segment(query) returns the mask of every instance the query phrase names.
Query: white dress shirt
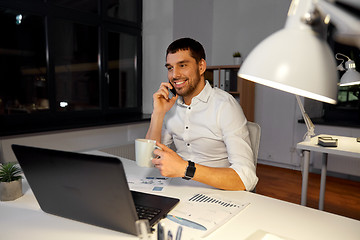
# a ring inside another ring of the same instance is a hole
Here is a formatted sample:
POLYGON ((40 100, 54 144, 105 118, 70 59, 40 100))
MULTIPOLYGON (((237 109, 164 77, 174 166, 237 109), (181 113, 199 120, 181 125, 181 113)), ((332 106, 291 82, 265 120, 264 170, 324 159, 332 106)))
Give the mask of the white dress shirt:
POLYGON ((162 143, 169 146, 174 142, 178 154, 185 160, 190 160, 198 164, 213 167, 229 167, 235 170, 240 177, 248 191, 253 190, 257 183, 256 169, 247 126, 246 127, 247 120, 238 102, 228 93, 220 89, 211 87, 207 80, 205 87, 197 96, 193 98, 190 105, 186 105, 181 96, 166 115, 164 121, 162 131, 162 143))

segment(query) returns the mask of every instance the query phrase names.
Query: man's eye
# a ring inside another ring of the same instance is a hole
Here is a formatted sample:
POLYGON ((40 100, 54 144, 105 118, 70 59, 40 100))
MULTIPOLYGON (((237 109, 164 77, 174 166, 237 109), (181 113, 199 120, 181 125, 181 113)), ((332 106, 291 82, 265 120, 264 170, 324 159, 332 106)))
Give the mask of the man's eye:
POLYGON ((187 64, 181 64, 180 67, 182 67, 182 68, 187 66, 185 65, 187 64))
POLYGON ((173 68, 174 67, 166 67, 168 71, 171 71, 173 68))

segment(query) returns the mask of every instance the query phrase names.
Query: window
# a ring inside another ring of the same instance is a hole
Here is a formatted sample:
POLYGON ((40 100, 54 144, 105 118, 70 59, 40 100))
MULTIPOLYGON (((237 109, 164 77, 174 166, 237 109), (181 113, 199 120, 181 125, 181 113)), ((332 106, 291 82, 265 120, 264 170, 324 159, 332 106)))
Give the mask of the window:
POLYGON ((55 71, 54 72, 56 104, 57 111, 77 111, 100 108, 100 89, 98 57, 98 31, 96 26, 92 26, 76 23, 66 20, 55 19, 54 24, 55 31, 54 32, 54 50, 53 55, 55 71))
POLYGON ((5 30, 6 34, 2 34, 0 41, 0 112, 1 116, 24 114, 30 114, 37 111, 48 110, 48 87, 46 63, 46 55, 44 17, 27 14, 20 11, 5 9, 0 9, 0 20, 5 30))
POLYGON ((138 3, 136 1, 122 0, 105 0, 105 3, 106 15, 111 18, 115 18, 132 22, 138 22, 141 11, 139 11, 138 3))
POLYGON ((98 9, 98 0, 76 0, 78 1, 70 0, 47 0, 48 3, 52 5, 58 6, 71 9, 93 13, 97 14, 99 12, 98 9))
POLYGON ((134 80, 137 74, 136 56, 137 48, 137 36, 126 33, 108 31, 108 42, 109 54, 108 63, 109 99, 109 109, 119 108, 134 107, 138 105, 137 93, 137 84, 134 80))
POLYGON ((15 3, 11 0, 7 0, 0 3, 0 19, 4 33, 0 39, 0 135, 5 135, 90 126, 141 120, 142 116, 141 66, 142 58, 141 18, 142 6, 142 0, 84 0, 80 1, 58 0, 20 0, 15 3))

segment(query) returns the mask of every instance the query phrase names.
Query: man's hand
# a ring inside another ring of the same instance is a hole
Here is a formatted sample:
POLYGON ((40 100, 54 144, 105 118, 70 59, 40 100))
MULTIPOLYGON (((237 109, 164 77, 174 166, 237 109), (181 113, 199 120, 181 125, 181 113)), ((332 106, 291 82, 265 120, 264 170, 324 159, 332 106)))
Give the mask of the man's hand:
POLYGON ((175 152, 169 148, 165 145, 158 142, 157 141, 157 146, 158 146, 163 150, 157 149, 154 150, 154 154, 158 156, 158 157, 153 159, 152 162, 155 166, 157 168, 158 168, 162 176, 169 177, 183 177, 185 174, 186 169, 188 164, 188 162, 184 160, 175 152))
POLYGON ((154 110, 153 112, 156 113, 163 113, 163 114, 169 111, 176 101, 178 97, 178 95, 175 96, 170 99, 169 96, 169 92, 168 88, 172 88, 171 84, 167 82, 162 82, 158 91, 153 94, 154 110))
POLYGON ((158 141, 156 142, 161 142, 161 133, 163 121, 166 113, 172 108, 178 97, 178 95, 175 96, 170 99, 169 96, 169 92, 168 88, 172 88, 171 84, 168 82, 162 82, 158 91, 153 94, 153 103, 154 107, 149 128, 147 133, 146 136, 147 139, 152 139, 158 141))

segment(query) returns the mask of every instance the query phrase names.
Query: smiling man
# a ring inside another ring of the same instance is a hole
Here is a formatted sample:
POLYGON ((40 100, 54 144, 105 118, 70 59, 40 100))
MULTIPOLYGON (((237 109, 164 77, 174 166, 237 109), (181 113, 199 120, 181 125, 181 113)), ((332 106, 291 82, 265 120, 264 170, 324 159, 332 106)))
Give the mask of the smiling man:
POLYGON ((157 149, 153 152, 159 157, 152 160, 163 176, 170 177, 181 177, 187 180, 191 179, 223 190, 253 190, 258 180, 249 137, 249 133, 246 125, 247 121, 239 104, 229 93, 217 88, 212 88, 209 82, 205 80, 204 75, 206 68, 205 52, 201 44, 195 40, 188 38, 181 38, 170 44, 166 53, 166 62, 165 66, 168 72, 168 82, 163 82, 153 96, 153 103, 154 107, 149 128, 145 138, 156 140, 161 150, 157 149), (169 99, 169 89, 175 88, 177 95, 169 99), (173 142, 176 148, 176 152, 168 148, 173 142))

